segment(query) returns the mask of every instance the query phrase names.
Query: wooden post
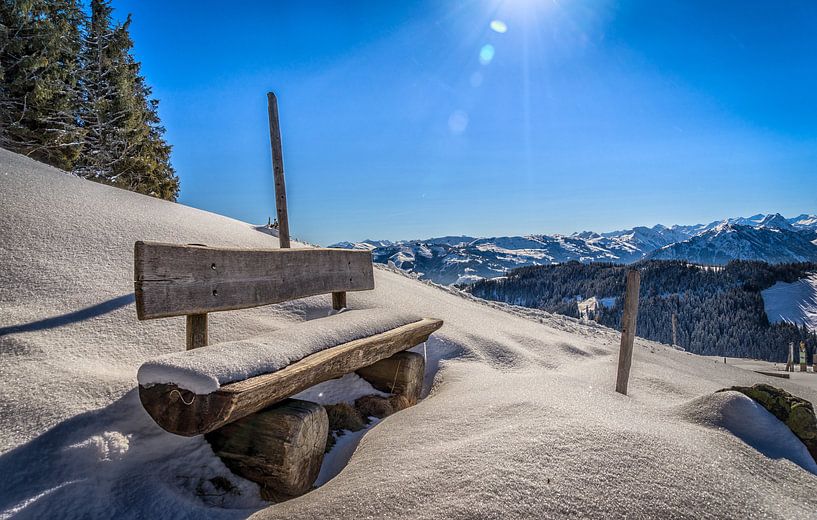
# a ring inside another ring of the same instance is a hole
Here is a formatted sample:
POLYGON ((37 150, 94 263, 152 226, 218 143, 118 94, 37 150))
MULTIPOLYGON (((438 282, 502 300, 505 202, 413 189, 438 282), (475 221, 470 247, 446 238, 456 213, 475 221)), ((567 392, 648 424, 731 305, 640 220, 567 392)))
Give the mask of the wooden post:
POLYGON ((309 491, 319 472, 324 454, 329 425, 327 413, 323 406, 311 402, 293 399, 288 399, 283 402, 253 414, 207 434, 206 438, 213 450, 232 471, 245 478, 261 485, 262 498, 278 502, 301 495, 309 491))
POLYGON ((672 317, 672 345, 675 346, 677 345, 677 314, 673 312, 672 317))
POLYGON ((208 345, 208 317, 206 313, 202 314, 198 314, 186 315, 186 349, 190 350, 208 345))
POLYGON ((277 100, 274 92, 268 92, 268 110, 270 130, 270 137, 276 201, 276 206, 278 221, 278 233, 279 243, 281 248, 290 248, 290 241, 283 162, 281 136, 278 112, 277 100))
POLYGON ((622 332, 618 365, 616 388, 617 392, 627 395, 628 383, 629 375, 632 359, 633 344, 636 331, 636 327, 638 308, 638 298, 640 286, 640 275, 637 269, 632 269, 627 272, 625 300, 621 326, 622 332))
POLYGON ((346 294, 345 290, 340 292, 332 292, 332 305, 334 310, 340 310, 346 307, 346 294))
POLYGON ((425 359, 422 354, 406 351, 402 351, 356 371, 359 376, 367 381, 375 388, 384 392, 402 395, 408 399, 409 405, 415 405, 421 395, 425 371, 425 359))
POLYGON ((789 349, 787 362, 786 366, 785 371, 789 372, 793 372, 793 355, 794 343, 790 341, 789 345, 789 349))
POLYGON ((801 340, 799 347, 799 354, 800 372, 807 372, 807 357, 806 359, 807 354, 805 342, 801 340))

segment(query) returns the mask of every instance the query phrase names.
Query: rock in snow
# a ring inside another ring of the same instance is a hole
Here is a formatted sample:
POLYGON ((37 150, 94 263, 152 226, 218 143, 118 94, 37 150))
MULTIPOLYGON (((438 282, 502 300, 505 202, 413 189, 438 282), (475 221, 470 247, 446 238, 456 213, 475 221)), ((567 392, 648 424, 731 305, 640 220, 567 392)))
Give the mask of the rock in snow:
POLYGON ((812 404, 808 401, 793 395, 781 389, 768 384, 756 384, 750 387, 735 386, 726 390, 736 391, 746 395, 760 404, 780 421, 784 423, 805 446, 813 457, 817 457, 817 422, 812 404))
MULTIPOLYGON (((137 367, 149 358, 184 349, 184 319, 137 321, 132 303, 132 250, 135 239, 248 247, 277 247, 276 238, 238 221, 71 177, 21 156, 0 150, 0 435, 0 518, 244 518, 254 513, 259 518, 646 518, 807 518, 817 510, 817 497, 805 491, 817 486, 817 478, 802 459, 803 448, 771 427, 763 430, 778 448, 773 457, 725 427, 703 422, 688 410, 701 408, 697 400, 729 385, 751 386, 766 377, 637 339, 628 397, 613 392, 618 344, 616 331, 528 309, 483 302, 406 277, 384 267, 375 270, 376 290, 348 294, 349 309, 373 308, 438 317, 447 323, 427 344, 429 383, 423 401, 378 423, 361 436, 344 439, 343 452, 349 463, 339 472, 334 458, 318 481, 324 485, 304 496, 276 505, 262 503, 255 485, 232 476, 201 437, 182 438, 161 431, 142 410, 135 391, 137 367)), ((212 314, 209 333, 213 342, 250 338, 328 314, 329 295, 260 308, 212 314)), ((790 381, 773 382, 813 402, 817 394, 790 381)), ((756 421, 758 414, 739 412, 737 420, 756 421)))

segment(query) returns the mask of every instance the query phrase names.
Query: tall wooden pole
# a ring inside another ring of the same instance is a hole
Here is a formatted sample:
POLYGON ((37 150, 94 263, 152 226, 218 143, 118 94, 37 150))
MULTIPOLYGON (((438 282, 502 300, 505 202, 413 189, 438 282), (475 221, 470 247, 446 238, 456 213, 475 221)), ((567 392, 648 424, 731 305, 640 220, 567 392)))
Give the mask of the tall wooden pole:
POLYGON ((279 243, 281 248, 290 248, 290 240, 287 209, 285 184, 280 126, 279 121, 277 101, 275 94, 269 91, 267 95, 268 101, 268 108, 270 131, 270 136, 276 203, 277 217, 279 226, 278 231, 279 243))
POLYGON ((636 326, 638 310, 638 300, 640 285, 640 275, 637 269, 632 269, 627 272, 625 300, 621 326, 622 330, 616 387, 616 391, 627 396, 629 374, 632 360, 633 343, 636 331, 636 326))

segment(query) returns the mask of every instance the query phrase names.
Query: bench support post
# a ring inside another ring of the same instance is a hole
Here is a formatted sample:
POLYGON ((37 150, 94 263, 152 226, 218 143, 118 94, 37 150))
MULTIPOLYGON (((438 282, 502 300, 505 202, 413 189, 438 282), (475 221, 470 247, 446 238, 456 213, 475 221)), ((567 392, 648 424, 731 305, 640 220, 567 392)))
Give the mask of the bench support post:
POLYGON ((186 349, 190 350, 208 345, 208 317, 206 313, 202 314, 194 314, 186 316, 186 349))
POLYGON ((205 437, 215 452, 230 470, 242 477, 260 484, 262 499, 279 502, 304 494, 310 490, 319 473, 326 445, 329 425, 327 413, 324 407, 315 403, 293 399, 288 399, 209 433, 205 437))
POLYGON ((421 395, 425 370, 425 360, 422 354, 406 351, 402 351, 356 371, 359 376, 367 381, 375 388, 381 391, 405 396, 408 400, 410 405, 416 404, 421 395))
POLYGON ((346 291, 340 292, 332 292, 332 306, 334 310, 339 310, 345 308, 347 304, 346 301, 346 291))

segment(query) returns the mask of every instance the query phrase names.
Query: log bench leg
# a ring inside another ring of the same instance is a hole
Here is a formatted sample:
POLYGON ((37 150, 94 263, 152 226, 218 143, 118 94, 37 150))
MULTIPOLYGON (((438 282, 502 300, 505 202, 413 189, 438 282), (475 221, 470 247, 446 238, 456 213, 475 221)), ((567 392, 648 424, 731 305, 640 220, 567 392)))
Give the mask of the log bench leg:
POLYGON ((310 490, 320 470, 328 434, 328 418, 324 407, 315 403, 293 399, 289 399, 211 432, 205 436, 215 452, 230 469, 238 475, 261 485, 261 496, 266 500, 279 502, 304 494, 310 490))
POLYGON ((411 405, 415 404, 420 398, 424 378, 425 366, 425 359, 421 354, 403 351, 356 371, 359 376, 367 381, 374 387, 379 390, 405 396, 411 405))

